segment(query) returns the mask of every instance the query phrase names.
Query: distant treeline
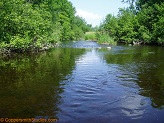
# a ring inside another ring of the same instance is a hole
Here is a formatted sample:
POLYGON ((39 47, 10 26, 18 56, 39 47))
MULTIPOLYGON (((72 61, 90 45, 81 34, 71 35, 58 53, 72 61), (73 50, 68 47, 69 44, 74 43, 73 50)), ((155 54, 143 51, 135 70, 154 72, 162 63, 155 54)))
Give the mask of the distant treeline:
POLYGON ((46 46, 47 47, 60 41, 73 40, 77 40, 84 36, 85 32, 90 31, 90 30, 92 26, 87 24, 84 19, 78 16, 75 16, 76 11, 74 7, 73 8, 72 3, 67 0, 1 0, 0 3, 0 49, 20 50, 24 51, 42 47, 46 46))
POLYGON ((155 44, 164 45, 164 1, 162 0, 124 0, 121 2, 128 2, 130 6, 128 8, 122 9, 124 8, 119 9, 119 12, 117 16, 114 16, 110 14, 108 14, 103 22, 100 26, 99 29, 99 33, 101 33, 101 35, 107 35, 113 38, 115 42, 122 42, 127 43, 142 44, 140 43, 147 44, 155 44))

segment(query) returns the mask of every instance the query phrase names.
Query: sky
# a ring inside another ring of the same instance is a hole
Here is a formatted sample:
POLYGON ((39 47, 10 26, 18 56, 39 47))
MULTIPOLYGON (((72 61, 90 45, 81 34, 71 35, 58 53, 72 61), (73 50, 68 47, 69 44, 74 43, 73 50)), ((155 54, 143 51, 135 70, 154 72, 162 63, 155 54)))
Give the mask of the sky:
POLYGON ((76 15, 78 15, 83 18, 85 19, 88 24, 92 24, 92 26, 95 26, 100 24, 103 20, 107 14, 117 15, 117 14, 119 10, 119 8, 129 7, 128 6, 128 4, 120 2, 122 1, 120 0, 67 0, 71 2, 76 9, 76 15))

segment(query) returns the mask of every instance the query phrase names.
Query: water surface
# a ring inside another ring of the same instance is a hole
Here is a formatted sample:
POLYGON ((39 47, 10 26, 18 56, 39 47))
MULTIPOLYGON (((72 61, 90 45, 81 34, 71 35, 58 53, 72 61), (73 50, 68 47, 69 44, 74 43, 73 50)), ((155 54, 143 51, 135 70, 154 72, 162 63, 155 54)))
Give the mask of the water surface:
POLYGON ((59 48, 52 49, 49 51, 41 53, 37 55, 24 55, 14 58, 6 59, 0 59, 0 117, 3 118, 49 118, 57 118, 59 123, 84 123, 82 122, 91 123, 138 123, 138 122, 143 123, 147 122, 152 123, 160 123, 164 122, 164 55, 164 51, 163 47, 151 46, 112 46, 111 50, 107 49, 108 45, 99 45, 94 42, 88 42, 80 41, 78 42, 66 42, 59 48))

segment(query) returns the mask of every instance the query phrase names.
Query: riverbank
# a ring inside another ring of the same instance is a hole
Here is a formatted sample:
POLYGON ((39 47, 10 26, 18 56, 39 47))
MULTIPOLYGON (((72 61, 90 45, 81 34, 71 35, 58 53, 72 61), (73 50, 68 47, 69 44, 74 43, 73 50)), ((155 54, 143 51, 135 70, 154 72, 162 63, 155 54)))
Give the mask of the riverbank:
POLYGON ((52 48, 60 46, 61 42, 56 42, 58 43, 51 43, 41 44, 39 47, 32 45, 25 49, 23 48, 8 47, 4 47, 0 48, 0 57, 5 57, 17 54, 21 54, 32 53, 36 53, 48 50, 52 48))
POLYGON ((88 41, 93 41, 98 43, 99 44, 114 45, 119 44, 119 43, 127 45, 127 44, 130 45, 139 45, 137 46, 142 45, 140 46, 145 45, 149 45, 162 46, 162 47, 164 46, 164 42, 159 43, 155 42, 150 43, 142 41, 133 41, 129 42, 120 40, 117 40, 113 38, 107 34, 100 32, 86 32, 85 35, 85 40, 88 41))
POLYGON ((117 44, 116 40, 115 42, 113 38, 106 34, 102 34, 99 32, 86 32, 85 35, 85 40, 89 40, 97 42, 99 44, 115 45, 117 44))

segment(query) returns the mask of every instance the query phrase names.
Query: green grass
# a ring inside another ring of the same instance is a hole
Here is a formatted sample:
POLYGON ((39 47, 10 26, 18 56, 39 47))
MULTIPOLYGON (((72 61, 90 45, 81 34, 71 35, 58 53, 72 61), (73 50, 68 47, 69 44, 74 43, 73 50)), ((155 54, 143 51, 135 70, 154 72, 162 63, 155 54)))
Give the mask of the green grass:
POLYGON ((88 40, 97 41, 97 43, 102 44, 111 44, 115 45, 116 43, 112 37, 111 37, 107 34, 101 34, 97 32, 86 32, 85 35, 85 40, 88 40))
POLYGON ((106 34, 97 34, 97 40, 99 41, 96 41, 100 44, 111 44, 115 45, 116 43, 113 38, 106 34))
POLYGON ((95 41, 96 39, 96 33, 94 32, 86 32, 85 35, 85 40, 91 40, 95 41))

